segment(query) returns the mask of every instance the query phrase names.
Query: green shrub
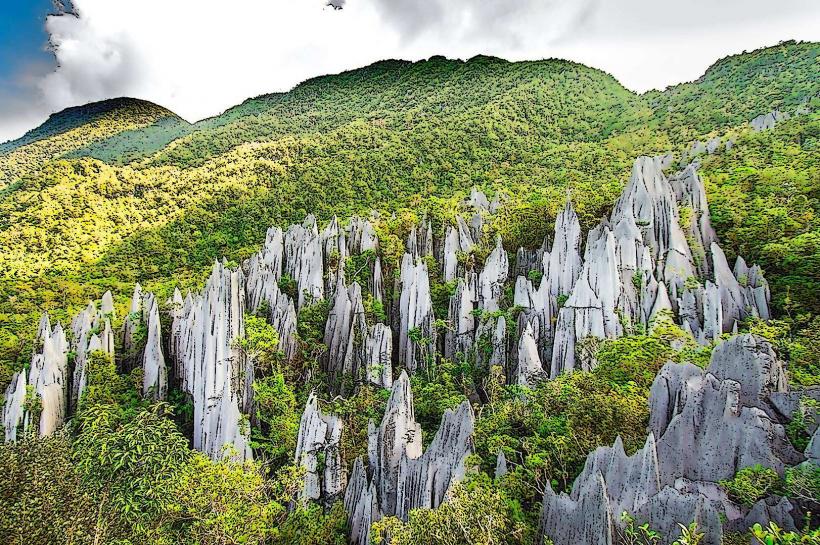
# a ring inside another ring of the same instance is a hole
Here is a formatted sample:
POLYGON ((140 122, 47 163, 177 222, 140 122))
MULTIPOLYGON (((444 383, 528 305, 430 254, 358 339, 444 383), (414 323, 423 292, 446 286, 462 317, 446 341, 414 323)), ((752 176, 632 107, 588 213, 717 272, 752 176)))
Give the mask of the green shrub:
POLYGON ((731 499, 746 506, 750 506, 769 495, 781 491, 782 485, 780 477, 773 469, 764 467, 760 465, 740 469, 733 479, 719 482, 726 489, 731 499))

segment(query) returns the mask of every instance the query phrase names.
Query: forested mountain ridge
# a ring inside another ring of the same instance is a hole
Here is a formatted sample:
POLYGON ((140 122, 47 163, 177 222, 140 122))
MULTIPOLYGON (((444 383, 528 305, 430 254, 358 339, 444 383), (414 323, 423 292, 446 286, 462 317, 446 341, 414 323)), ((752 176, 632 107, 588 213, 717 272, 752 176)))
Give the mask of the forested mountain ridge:
POLYGON ((32 175, 43 163, 74 152, 84 146, 98 142, 123 132, 173 120, 178 123, 185 123, 171 111, 147 101, 128 98, 118 98, 70 108, 54 114, 43 124, 27 133, 19 139, 0 144, 0 190, 9 183, 17 182, 22 177, 32 175))
MULTIPOLYGON (((162 108, 127 99, 70 111, 0 151, 0 165, 13 175, 0 197, 0 384, 21 409, 20 434, 38 409, 14 396, 42 385, 32 369, 64 358, 74 380, 66 389, 66 415, 75 427, 51 440, 26 440, 0 450, 0 462, 25 483, 24 493, 0 489, 9 502, 0 529, 29 526, 17 508, 41 493, 24 471, 28 462, 82 492, 56 507, 54 529, 31 530, 38 536, 58 535, 93 504, 107 511, 110 528, 83 518, 82 531, 128 541, 294 543, 365 542, 370 525, 357 506, 390 516, 374 528, 392 533, 396 543, 429 542, 462 530, 459 543, 529 543, 547 536, 561 545, 573 534, 573 504, 559 496, 580 474, 575 502, 596 485, 583 468, 603 463, 586 454, 605 445, 612 462, 674 478, 670 471, 635 464, 670 450, 645 436, 649 425, 659 441, 667 425, 653 379, 667 360, 675 362, 658 381, 687 381, 707 399, 755 377, 721 374, 720 369, 752 358, 764 396, 805 412, 805 417, 767 416, 790 427, 777 432, 771 466, 736 475, 714 470, 706 480, 744 513, 742 518, 698 520, 703 529, 741 534, 749 530, 749 506, 765 510, 770 520, 784 520, 781 493, 804 508, 799 479, 812 479, 795 465, 814 431, 800 392, 820 382, 820 283, 819 44, 788 43, 720 60, 698 81, 636 96, 603 72, 564 60, 512 63, 498 59, 392 61, 305 82, 290 92, 254 98, 214 118, 190 125, 162 108), (607 311, 603 342, 557 341, 557 331, 599 331, 583 311, 608 299, 606 257, 613 246, 620 261, 636 229, 652 249, 643 266, 618 280, 620 308, 607 311), (382 442, 397 421, 408 429, 401 446, 414 461, 403 469, 409 505, 439 504, 451 475, 470 474, 438 510, 409 516, 388 487, 399 463, 388 454, 354 465, 355 457, 369 452, 368 435, 382 442), (211 363, 208 345, 244 365, 242 392, 202 390, 197 377, 211 363), (542 308, 550 255, 574 278, 581 274, 600 302, 583 306, 589 292, 556 287, 542 308), (256 463, 210 461, 188 449, 188 442, 217 461, 223 441, 256 463), (664 266, 666 243, 689 256, 683 270, 664 266), (427 473, 442 475, 427 498, 412 483, 427 473), (304 503, 288 516, 284 507, 296 492, 325 504, 304 503), (430 307, 415 314, 405 300, 423 301, 425 278, 430 307), (340 508, 340 474, 348 476, 351 499, 340 508), (672 243, 649 239, 676 226, 683 231, 672 243), (507 321, 500 341, 479 327, 507 321), (473 352, 462 348, 461 325, 468 322, 473 352), (771 123, 757 131, 748 122, 770 112, 771 123), (150 460, 129 459, 133 450, 150 447, 150 460), (306 455, 307 477, 288 465, 306 455), (578 359, 576 373, 561 372, 571 354, 578 359), (202 421, 218 426, 219 439, 212 439, 202 421), (451 459, 469 449, 477 459, 451 459), (728 339, 734 327, 750 335, 728 339), (347 361, 345 340, 357 348, 347 361), (670 305, 675 324, 662 319, 670 305), (646 218, 647 201, 659 215, 646 218), (322 444, 318 455, 304 441, 322 444), (621 202, 636 202, 630 215, 621 202), (368 417, 382 426, 369 431, 368 417)), ((655 517, 663 508, 632 503, 670 542, 677 527, 655 517)), ((614 506, 658 491, 626 487, 611 498, 614 506)), ((609 514, 597 531, 636 527, 609 514)))

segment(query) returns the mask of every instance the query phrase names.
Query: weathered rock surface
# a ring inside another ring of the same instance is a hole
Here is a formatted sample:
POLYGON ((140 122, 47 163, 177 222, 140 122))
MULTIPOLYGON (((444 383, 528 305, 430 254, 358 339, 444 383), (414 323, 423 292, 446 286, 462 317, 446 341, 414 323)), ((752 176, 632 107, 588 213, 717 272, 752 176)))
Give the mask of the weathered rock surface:
POLYGON ((426 366, 429 358, 433 356, 436 334, 434 326, 434 319, 427 266, 423 260, 414 260, 409 254, 405 254, 402 261, 400 278, 401 292, 399 303, 399 335, 398 356, 399 364, 404 366, 411 372, 426 366))
MULTIPOLYGON (((69 412, 76 410, 78 402, 87 384, 86 366, 91 353, 97 350, 103 350, 113 361, 115 349, 115 340, 111 322, 114 317, 113 296, 109 290, 103 296, 99 311, 93 302, 89 302, 85 309, 76 315, 72 320, 71 325, 72 337, 71 348, 74 352, 74 368, 68 396, 69 400, 69 412)), ((125 321, 126 327, 130 327, 130 316, 125 321)), ((127 341, 133 345, 129 334, 127 341)), ((122 343, 126 345, 126 337, 122 343)))
POLYGON ((776 109, 765 114, 760 114, 749 122, 754 131, 768 130, 773 128, 780 122, 789 119, 789 114, 776 109))
POLYGON ((291 225, 284 235, 284 272, 295 282, 297 291, 297 307, 301 309, 306 303, 324 298, 324 286, 323 277, 324 273, 322 241, 318 232, 315 218, 310 214, 301 225, 291 225))
POLYGON ((474 312, 478 305, 477 282, 475 273, 467 272, 464 277, 459 279, 454 293, 450 298, 449 313, 449 320, 450 326, 445 334, 444 357, 454 362, 460 353, 464 357, 470 353, 475 335, 476 325, 476 318, 474 312))
POLYGON ((394 382, 383 420, 378 428, 371 422, 369 431, 368 466, 366 471, 361 459, 356 460, 351 478, 345 494, 345 506, 351 531, 351 542, 355 544, 370 544, 369 530, 371 523, 386 515, 394 515, 406 521, 410 510, 418 508, 434 508, 442 503, 451 484, 463 478, 465 470, 465 459, 471 453, 474 418, 470 405, 466 401, 456 409, 446 411, 439 429, 426 451, 422 453, 421 427, 415 420, 412 395, 408 375, 403 374, 394 382))
POLYGON ((493 312, 499 310, 498 304, 508 277, 509 271, 509 263, 507 254, 502 245, 502 239, 498 237, 494 249, 487 258, 478 279, 478 288, 479 304, 482 309, 488 312, 493 312))
POLYGON ((549 486, 544 497, 540 533, 554 540, 557 545, 567 545, 580 542, 612 545, 621 530, 620 513, 627 510, 639 523, 647 522, 669 543, 678 536, 677 523, 687 524, 695 519, 706 536, 703 543, 720 545, 724 527, 731 529, 770 519, 785 527, 791 525, 789 503, 761 504, 746 513, 729 501, 716 483, 731 478, 742 468, 758 464, 772 468, 782 474, 786 466, 801 461, 801 456, 789 445, 784 428, 757 406, 772 392, 783 391, 782 364, 775 359, 770 345, 758 337, 745 335, 732 338, 716 348, 707 373, 692 365, 667 364, 656 377, 650 393, 650 432, 644 447, 631 456, 626 456, 619 438, 612 448, 602 446, 590 455, 570 494, 555 494, 549 486))
POLYGON ((162 350, 161 327, 158 305, 153 293, 144 293, 142 303, 142 319, 147 332, 142 361, 143 371, 143 395, 152 397, 154 399, 162 400, 166 397, 168 389, 167 368, 162 350))
POLYGON ((220 459, 227 455, 236 460, 250 459, 252 455, 249 443, 249 427, 242 410, 247 410, 250 404, 248 384, 253 381, 253 365, 247 361, 237 342, 244 336, 243 316, 246 309, 244 275, 240 269, 232 270, 224 264, 216 262, 202 294, 188 297, 181 313, 175 318, 172 329, 176 345, 175 357, 183 388, 192 398, 194 407, 193 447, 216 459, 220 459), (244 377, 244 384, 239 381, 244 377))
POLYGON ((67 410, 68 343, 62 326, 58 323, 52 328, 47 314, 42 314, 35 343, 35 348, 29 369, 15 373, 5 393, 3 412, 3 420, 5 441, 16 441, 20 428, 24 431, 36 430, 41 437, 51 435, 63 424, 67 410), (27 406, 27 390, 38 398, 38 402, 27 406), (37 413, 29 409, 31 405, 39 407, 37 413))
POLYGON ((321 500, 329 505, 338 498, 344 490, 347 482, 345 467, 341 458, 340 445, 343 428, 341 419, 336 416, 323 413, 318 407, 318 401, 314 392, 310 394, 300 421, 295 458, 295 463, 301 466, 305 471, 302 488, 299 494, 301 500, 321 500), (320 460, 323 460, 324 468, 320 467, 320 460))
POLYGON ((533 334, 533 329, 531 324, 527 324, 525 331, 520 338, 518 346, 517 371, 515 379, 515 383, 522 386, 532 387, 540 380, 544 378, 545 374, 540 359, 537 346, 533 334))

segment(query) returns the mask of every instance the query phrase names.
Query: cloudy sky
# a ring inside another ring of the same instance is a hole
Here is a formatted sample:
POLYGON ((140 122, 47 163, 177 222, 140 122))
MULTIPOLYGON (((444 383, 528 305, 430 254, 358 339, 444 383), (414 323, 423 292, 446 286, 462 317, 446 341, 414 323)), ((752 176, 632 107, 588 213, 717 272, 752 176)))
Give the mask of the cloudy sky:
POLYGON ((820 0, 476 0, 330 0, 342 9, 327 5, 328 0, 76 0, 53 3, 49 0, 10 0, 3 5, 0 20, 0 141, 18 137, 61 108, 117 96, 142 97, 167 107, 191 121, 214 115, 246 98, 268 92, 286 90, 309 77, 362 66, 384 58, 422 59, 436 54, 465 59, 480 53, 516 60, 558 57, 579 61, 607 71, 636 92, 698 78, 709 65, 722 56, 791 39, 820 41, 820 0))

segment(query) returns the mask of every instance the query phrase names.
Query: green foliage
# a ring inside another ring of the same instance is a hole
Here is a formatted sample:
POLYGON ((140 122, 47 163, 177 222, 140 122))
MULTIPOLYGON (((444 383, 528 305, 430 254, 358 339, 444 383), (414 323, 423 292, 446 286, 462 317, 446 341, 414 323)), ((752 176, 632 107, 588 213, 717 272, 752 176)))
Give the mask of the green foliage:
POLYGON ((429 443, 441 423, 441 419, 446 409, 454 409, 464 400, 473 387, 471 368, 466 364, 458 364, 443 360, 427 368, 426 372, 413 374, 411 380, 411 387, 413 392, 415 416, 424 431, 423 437, 425 445, 429 443))
POLYGON ((820 508, 820 466, 808 461, 786 470, 785 481, 785 488, 788 496, 809 503, 814 510, 820 508))
MULTIPOLYGON (((695 82, 637 96, 600 71, 558 60, 513 63, 482 56, 463 62, 436 57, 420 62, 386 61, 358 70, 308 81, 289 92, 259 97, 193 126, 149 103, 124 99, 64 111, 22 139, 0 147, 0 389, 29 362, 37 320, 44 309, 63 322, 107 289, 125 293, 137 279, 163 301, 174 289, 199 288, 215 258, 237 264, 257 250, 269 225, 286 225, 314 212, 320 221, 377 211, 373 218, 387 280, 396 276, 409 230, 424 218, 439 236, 472 186, 505 196, 504 208, 484 220, 487 236, 501 235, 508 250, 540 247, 569 191, 585 230, 609 212, 637 155, 682 149, 691 140, 729 132, 736 146, 701 158, 713 223, 729 259, 742 255, 765 268, 780 323, 748 322, 744 328, 769 338, 789 361, 789 381, 806 386, 820 384, 820 214, 820 118, 815 114, 796 117, 758 134, 745 129, 746 121, 777 106, 789 111, 809 100, 816 111, 818 44, 789 43, 720 60, 695 82)), ((190 402, 177 391, 172 399, 176 411, 141 400, 139 372, 123 376, 103 352, 93 353, 87 363, 88 385, 69 435, 0 446, 0 472, 21 486, 0 486, 0 527, 20 542, 203 544, 344 543, 345 518, 339 503, 326 512, 314 505, 285 509, 299 483, 299 470, 286 465, 292 458, 301 406, 312 388, 326 386, 320 363, 329 301, 310 301, 298 313, 298 355, 285 363, 265 305, 245 320, 245 335, 237 345, 255 364, 252 444, 263 463, 213 462, 191 451, 174 422, 190 423, 190 402), (35 528, 34 505, 51 524, 35 528)), ((471 355, 437 362, 420 330, 410 332, 430 364, 411 379, 417 417, 429 442, 446 409, 477 398, 476 465, 491 473, 499 450, 508 454, 510 472, 496 482, 477 474, 451 491, 451 501, 437 510, 415 510, 406 524, 387 517, 376 531, 390 530, 394 543, 523 543, 531 540, 544 487, 567 491, 592 449, 621 437, 629 453, 645 441, 648 387, 665 361, 707 364, 712 347, 701 347, 662 316, 647 328, 626 323, 627 336, 585 347, 599 366, 542 383, 531 390, 504 386, 500 368, 475 372, 471 355)), ((736 500, 746 504, 780 489, 805 504, 817 503, 817 467, 806 464, 787 470, 784 484, 764 468, 746 468, 725 485, 736 500)), ((347 399, 333 399, 326 408, 343 418, 342 456, 349 461, 367 452, 367 421, 381 419, 388 391, 360 385, 347 399)), ((331 257, 328 272, 344 267, 348 282, 370 283, 375 252, 347 258, 331 257)), ((442 282, 437 262, 428 257, 434 315, 444 319, 457 282, 442 282)), ((800 412, 787 429, 794 446, 805 446, 808 413, 800 412)), ((386 306, 368 295, 363 299, 367 323, 386 322, 386 306)), ((777 528, 759 529, 764 544, 799 543, 777 528)), ((458 257, 467 269, 482 261, 490 248, 481 246, 458 257)), ((681 528, 678 545, 696 545, 702 536, 692 525, 681 528)), ((510 286, 505 287, 501 314, 516 323, 510 286)), ((634 538, 655 542, 651 529, 630 523, 634 538)), ((296 281, 285 273, 278 288, 296 298, 296 281)), ((681 208, 682 226, 697 220, 692 208, 681 208)), ((529 270, 527 277, 537 285, 542 274, 529 270)), ((639 290, 645 279, 637 274, 631 282, 639 290)), ((686 278, 687 288, 705 280, 686 278)))
POLYGON ((763 527, 758 523, 752 527, 752 533, 758 545, 789 545, 806 544, 815 545, 820 542, 820 529, 810 530, 803 532, 794 532, 786 531, 777 526, 774 522, 770 522, 768 527, 763 527))
POLYGON ((761 499, 771 494, 776 493, 781 489, 781 479, 775 470, 758 465, 741 469, 731 480, 720 482, 733 500, 744 505, 751 506, 761 499))
POLYGON ((276 530, 272 544, 277 545, 344 545, 348 544, 347 535, 347 516, 345 512, 343 503, 337 502, 325 513, 321 507, 315 504, 299 505, 276 530))
POLYGON ((296 441, 299 425, 299 410, 297 406, 295 394, 280 371, 257 380, 253 382, 254 399, 259 426, 252 426, 252 441, 251 446, 255 449, 261 449, 275 466, 281 466, 291 458, 296 446, 296 441))
POLYGON ((19 439, 17 443, 0 444, 0 472, 4 477, 0 482, 0 535, 5 543, 12 545, 35 544, 80 544, 91 543, 94 539, 111 535, 108 530, 113 521, 101 516, 105 511, 100 500, 89 487, 83 486, 81 474, 73 464, 70 441, 64 432, 51 437, 39 439, 31 434, 19 439))
POLYGON ((244 336, 238 340, 238 346, 254 363, 254 367, 264 374, 279 367, 282 353, 278 351, 279 341, 278 334, 274 328, 263 318, 245 313, 244 320, 244 336))
POLYGON ((404 523, 394 517, 387 517, 374 524, 371 534, 376 544, 384 543, 384 535, 389 534, 391 544, 398 545, 493 545, 525 543, 529 532, 518 516, 514 503, 509 501, 503 492, 492 485, 487 478, 478 476, 453 486, 449 492, 449 500, 436 509, 418 509, 410 512, 408 521, 404 523))
POLYGON ((178 431, 174 423, 166 417, 166 406, 158 405, 149 409, 140 409, 131 417, 125 418, 117 405, 101 404, 85 408, 78 418, 81 430, 74 444, 74 463, 91 489, 110 497, 113 504, 124 517, 137 523, 151 518, 170 507, 171 493, 190 455, 187 441, 178 431))
POLYGON ((378 422, 383 417, 390 391, 367 384, 358 387, 353 395, 346 398, 337 397, 328 404, 327 410, 338 416, 342 419, 344 431, 340 445, 340 452, 343 460, 352 461, 359 456, 367 457, 368 437, 367 432, 369 419, 378 422))
POLYGON ((261 466, 252 462, 239 463, 229 461, 213 462, 201 454, 195 454, 180 474, 173 492, 173 516, 182 526, 178 534, 188 543, 214 543, 262 545, 275 533, 275 525, 284 518, 286 511, 284 503, 293 491, 295 482, 292 478, 270 482, 262 475, 261 466))
POLYGON ((349 256, 344 265, 345 277, 349 285, 356 282, 365 289, 372 280, 372 268, 375 264, 376 254, 373 250, 366 250, 359 254, 349 256))
POLYGON ((653 545, 659 543, 663 537, 659 533, 651 529, 647 523, 636 525, 635 520, 627 511, 621 512, 621 521, 623 525, 620 538, 624 545, 653 545))

